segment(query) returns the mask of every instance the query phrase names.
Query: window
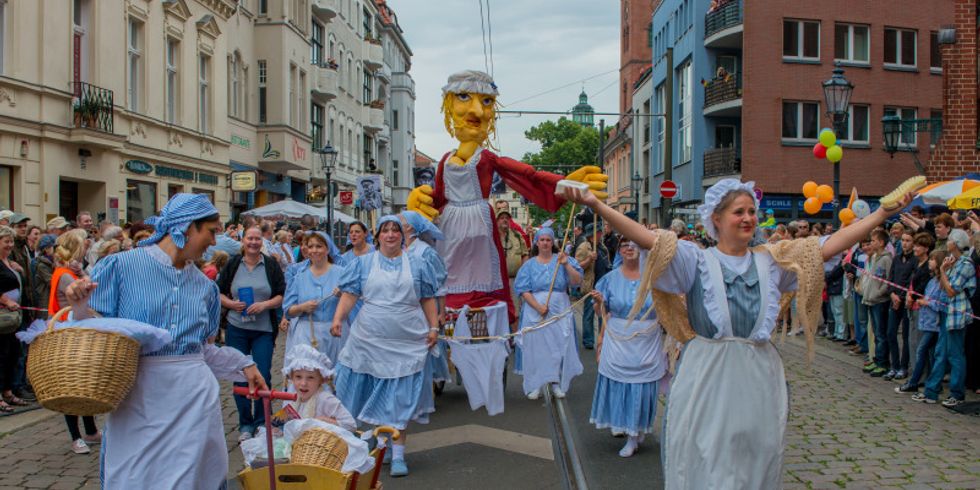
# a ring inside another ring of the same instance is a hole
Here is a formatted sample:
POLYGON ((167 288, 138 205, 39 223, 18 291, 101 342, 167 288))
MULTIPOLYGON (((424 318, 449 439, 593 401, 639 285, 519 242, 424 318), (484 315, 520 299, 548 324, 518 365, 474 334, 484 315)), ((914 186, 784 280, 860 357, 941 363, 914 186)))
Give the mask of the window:
POLYGON ((168 190, 168 201, 173 198, 176 194, 184 192, 184 186, 177 184, 168 184, 167 188, 168 190))
POLYGON ((930 126, 930 146, 933 147, 938 143, 942 133, 941 129, 942 111, 941 109, 930 109, 930 119, 934 119, 930 126), (941 124, 936 124, 937 120, 941 124))
POLYGON ((215 202, 215 194, 213 190, 204 189, 198 188, 192 188, 192 193, 197 194, 202 194, 206 195, 211 203, 214 204, 215 202))
POLYGON ((845 61, 856 63, 869 63, 869 26, 865 25, 835 24, 835 59, 845 61))
POLYGON ((312 46, 311 55, 311 63, 314 65, 321 65, 325 64, 324 53, 323 39, 324 35, 324 29, 323 25, 315 21, 312 22, 311 37, 311 42, 312 46))
POLYGON ((678 70, 679 102, 678 112, 679 116, 679 130, 678 137, 680 153, 680 158, 678 163, 683 163, 691 160, 692 152, 692 118, 693 80, 692 76, 693 70, 689 60, 678 70))
POLYGON ((148 218, 156 213, 157 207, 156 184, 147 182, 132 180, 127 180, 126 222, 130 223, 134 223, 148 218))
POLYGON ((399 128, 399 124, 398 120, 399 118, 399 114, 398 110, 392 110, 392 129, 394 130, 398 130, 399 128))
POLYGON ((165 118, 168 123, 173 124, 177 124, 177 114, 178 104, 177 100, 179 83, 178 73, 179 45, 178 41, 172 38, 167 38, 166 43, 166 51, 165 55, 166 61, 166 97, 165 118))
POLYGON ((313 148, 318 150, 324 146, 323 137, 324 107, 316 104, 311 104, 311 133, 313 148))
POLYGON ((4 40, 7 31, 6 24, 6 10, 7 0, 0 0, 0 73, 3 73, 5 45, 4 40))
POLYGON ((229 59, 228 73, 229 78, 228 109, 229 115, 236 117, 240 116, 240 85, 239 72, 240 60, 236 54, 229 59))
POLYGON ((364 68, 363 71, 363 104, 369 104, 373 101, 372 96, 372 76, 368 69, 364 68))
POLYGON ((267 122, 267 89, 266 85, 267 79, 267 68, 265 60, 257 60, 258 68, 258 84, 259 122, 263 123, 267 122))
MULTIPOLYGON (((664 157, 665 153, 665 130, 666 124, 664 118, 657 117, 656 121, 657 129, 657 159, 655 163, 655 169, 659 172, 663 170, 664 157)), ((656 88, 656 110, 661 113, 665 112, 666 99, 665 86, 662 84, 656 88)))
POLYGON ((815 21, 784 20, 783 55, 784 59, 808 60, 819 60, 820 28, 820 23, 815 21))
POLYGON ((296 127, 296 86, 295 88, 296 80, 296 66, 291 63, 288 76, 288 104, 287 109, 289 125, 295 127, 296 127))
POLYGON ((371 15, 366 8, 362 10, 362 21, 363 37, 366 39, 373 37, 372 28, 372 19, 371 15))
POLYGON ((841 138, 844 141, 855 143, 869 143, 869 121, 870 113, 869 106, 863 105, 851 105, 848 109, 848 116, 841 138))
POLYGON ((884 64, 907 67, 912 67, 916 66, 916 31, 891 28, 885 28, 884 51, 884 64))
POLYGON ((268 14, 268 0, 259 0, 259 5, 258 9, 259 15, 263 15, 264 16, 268 14))
POLYGON ((932 31, 930 34, 930 67, 933 72, 942 72, 942 54, 940 45, 938 39, 938 32, 932 31))
MULTIPOLYGON (((903 124, 899 142, 899 147, 913 147, 917 146, 915 124, 903 124)), ((886 107, 884 111, 884 116, 899 116, 903 121, 916 119, 916 109, 912 108, 906 108, 886 107)))
POLYGON ((336 141, 334 136, 335 122, 333 118, 330 118, 329 120, 327 138, 327 143, 333 144, 332 142, 336 141))
POLYGON ((400 185, 399 174, 399 160, 397 159, 393 159, 393 179, 395 187, 400 185))
POLYGON ((785 140, 814 140, 817 138, 819 121, 818 115, 819 109, 819 104, 812 102, 783 102, 782 137, 785 140))
POLYGON ((297 124, 300 129, 305 129, 307 121, 305 112, 307 107, 306 98, 309 91, 306 82, 306 73, 300 69, 299 74, 299 98, 297 108, 297 124))
POLYGON ((73 69, 72 78, 74 82, 86 81, 88 80, 90 44, 87 37, 90 32, 91 0, 73 0, 73 69))
POLYGON ((201 133, 209 133, 209 78, 209 57, 202 54, 199 57, 199 85, 198 89, 199 95, 199 129, 201 133))
POLYGON ((128 80, 129 89, 128 98, 128 107, 130 111, 139 112, 141 107, 139 98, 141 94, 140 88, 142 79, 142 23, 130 17, 129 21, 128 52, 129 69, 128 80))

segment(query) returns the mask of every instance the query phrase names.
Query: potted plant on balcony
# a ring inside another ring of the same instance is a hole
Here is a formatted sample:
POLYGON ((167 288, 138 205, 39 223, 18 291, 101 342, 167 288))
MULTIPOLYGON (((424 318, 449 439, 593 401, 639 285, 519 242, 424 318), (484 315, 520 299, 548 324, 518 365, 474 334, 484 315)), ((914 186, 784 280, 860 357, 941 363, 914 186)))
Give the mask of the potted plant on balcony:
POLYGON ((385 101, 382 99, 375 99, 374 101, 370 102, 369 107, 375 109, 384 109, 385 101))
POLYGON ((328 58, 325 64, 325 67, 335 70, 339 68, 339 65, 334 58, 330 57, 332 58, 328 58))
POLYGON ((367 34, 364 39, 369 43, 377 45, 381 45, 382 43, 380 39, 376 38, 369 34, 367 34))
POLYGON ((98 120, 102 107, 102 103, 95 99, 90 98, 82 100, 82 107, 81 109, 83 121, 86 123, 83 126, 93 128, 97 127, 98 120))

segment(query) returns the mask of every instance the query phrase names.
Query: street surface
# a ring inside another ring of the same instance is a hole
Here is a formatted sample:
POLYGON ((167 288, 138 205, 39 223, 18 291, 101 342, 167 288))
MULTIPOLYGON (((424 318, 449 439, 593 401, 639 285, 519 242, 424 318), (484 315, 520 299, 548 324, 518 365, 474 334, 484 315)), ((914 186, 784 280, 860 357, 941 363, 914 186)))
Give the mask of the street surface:
MULTIPOLYGON (((784 472, 786 488, 873 488, 878 489, 979 488, 980 480, 980 420, 947 411, 939 405, 924 405, 892 391, 897 384, 862 375, 858 358, 846 355, 839 345, 818 339, 816 360, 808 367, 802 339, 792 338, 779 347, 783 355, 792 396, 784 472)), ((489 418, 484 410, 470 411, 463 388, 450 384, 437 400, 437 410, 428 426, 412 426, 408 441, 408 461, 411 473, 407 478, 390 479, 385 468, 383 480, 386 489, 548 489, 561 487, 551 447, 550 423, 543 400, 531 401, 520 395, 520 377, 509 373, 504 414, 489 418)), ((89 456, 72 454, 62 416, 45 410, 36 410, 0 418, 0 457, 6 468, 0 476, 0 490, 30 488, 67 489, 99 487, 97 445, 89 456)), ((589 426, 588 419, 596 366, 593 351, 581 351, 586 373, 574 381, 567 398, 589 483, 592 488, 658 488, 663 484, 656 438, 648 438, 634 458, 622 459, 616 454, 624 441, 589 426)), ((229 488, 239 488, 233 478, 242 465, 235 427, 237 416, 227 387, 222 398, 230 457, 229 488)), ((281 344, 273 365, 281 362, 281 344)), ((980 398, 970 393, 968 401, 980 398)))

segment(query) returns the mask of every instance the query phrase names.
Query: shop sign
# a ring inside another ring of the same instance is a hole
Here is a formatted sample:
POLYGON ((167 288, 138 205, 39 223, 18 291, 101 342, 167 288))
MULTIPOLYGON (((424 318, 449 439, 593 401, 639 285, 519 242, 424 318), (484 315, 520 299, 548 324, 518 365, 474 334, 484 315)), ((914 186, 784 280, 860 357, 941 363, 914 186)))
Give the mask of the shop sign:
POLYGON ((163 166, 164 165, 156 165, 156 175, 163 177, 167 177, 184 180, 193 181, 195 180, 195 173, 192 171, 163 166))
POLYGON ((257 180, 256 171, 238 171, 231 173, 231 187, 233 192, 253 192, 256 188, 257 180))
POLYGON ((250 149, 250 140, 244 137, 232 133, 230 140, 232 144, 240 147, 246 149, 250 149))
POLYGON ((793 205, 793 198, 779 198, 765 197, 762 201, 761 199, 760 207, 764 209, 772 209, 787 210, 792 209, 793 205))
POLYGON ((152 165, 144 161, 140 160, 129 160, 125 162, 125 168, 131 172, 139 174, 146 174, 150 173, 153 169, 152 165))
POLYGON ((197 173, 197 182, 207 184, 214 185, 218 185, 218 176, 204 173, 197 173))

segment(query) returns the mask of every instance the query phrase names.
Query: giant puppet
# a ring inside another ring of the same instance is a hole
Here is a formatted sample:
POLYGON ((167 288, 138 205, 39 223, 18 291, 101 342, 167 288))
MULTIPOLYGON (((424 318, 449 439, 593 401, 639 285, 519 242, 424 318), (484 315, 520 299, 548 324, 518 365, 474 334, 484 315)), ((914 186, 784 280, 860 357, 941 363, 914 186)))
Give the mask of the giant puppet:
POLYGON ((607 178, 597 166, 584 166, 565 176, 535 170, 531 166, 513 159, 497 155, 488 149, 490 137, 495 131, 497 87, 490 76, 484 72, 467 70, 451 75, 442 90, 444 122, 448 132, 460 142, 459 147, 445 154, 438 164, 434 188, 426 185, 413 189, 407 203, 408 208, 419 212, 431 220, 440 215, 440 227, 446 239, 437 243, 437 249, 446 264, 448 275, 445 285, 447 307, 459 308, 466 305, 477 308, 500 300, 507 303, 511 319, 515 318, 509 287, 505 258, 495 221, 494 211, 488 200, 494 172, 499 174, 509 187, 542 209, 555 213, 565 202, 555 194, 556 183, 563 179, 586 183, 600 199, 604 199, 607 178))

